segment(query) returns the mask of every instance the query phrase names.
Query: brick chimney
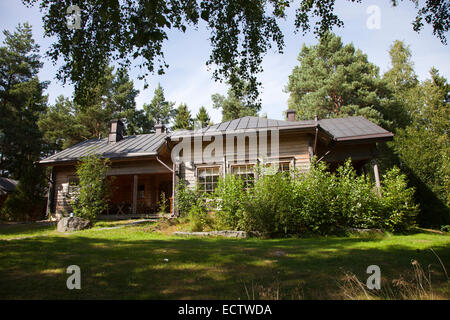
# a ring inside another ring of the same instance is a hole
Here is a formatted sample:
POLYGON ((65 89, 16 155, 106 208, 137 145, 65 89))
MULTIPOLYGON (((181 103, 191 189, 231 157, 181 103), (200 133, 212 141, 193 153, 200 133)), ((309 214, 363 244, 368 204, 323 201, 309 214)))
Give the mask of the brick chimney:
POLYGON ((159 123, 155 125, 155 133, 157 134, 166 133, 166 128, 164 124, 159 123))
POLYGON ((124 125, 122 121, 118 119, 114 119, 110 121, 110 131, 108 139, 108 143, 115 143, 123 139, 124 127, 124 125))
POLYGON ((286 112, 287 120, 290 121, 296 121, 295 117, 296 113, 297 112, 293 109, 288 109, 286 112))

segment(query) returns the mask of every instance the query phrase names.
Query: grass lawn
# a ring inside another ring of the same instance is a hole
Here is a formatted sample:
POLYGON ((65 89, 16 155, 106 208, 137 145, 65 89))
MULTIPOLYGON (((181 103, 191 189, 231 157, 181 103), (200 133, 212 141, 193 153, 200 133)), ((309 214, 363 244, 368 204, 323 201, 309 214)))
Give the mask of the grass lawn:
POLYGON ((64 234, 56 232, 53 225, 32 224, 0 226, 0 299, 246 299, 250 298, 325 299, 344 298, 342 286, 346 274, 353 273, 365 284, 367 278, 366 269, 369 265, 377 265, 381 268, 382 286, 391 286, 393 279, 413 279, 411 260, 417 260, 427 273, 431 270, 432 287, 438 298, 450 299, 450 286, 442 267, 435 253, 439 256, 448 271, 450 259, 450 235, 423 231, 414 235, 394 236, 388 235, 368 238, 360 237, 323 237, 299 239, 268 239, 185 238, 155 232, 154 222, 118 228, 110 228, 127 222, 106 223, 102 222, 93 229, 64 234), (81 290, 68 290, 66 286, 68 275, 65 268, 75 264, 81 268, 81 290))

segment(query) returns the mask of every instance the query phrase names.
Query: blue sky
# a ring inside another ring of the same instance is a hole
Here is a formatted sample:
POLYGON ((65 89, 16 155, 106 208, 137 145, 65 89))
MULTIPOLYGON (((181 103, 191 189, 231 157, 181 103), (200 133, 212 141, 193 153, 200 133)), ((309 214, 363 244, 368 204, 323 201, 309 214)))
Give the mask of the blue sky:
MULTIPOLYGON (((415 16, 415 9, 410 1, 401 2, 398 7, 391 7, 388 0, 378 1, 364 1, 360 4, 339 0, 335 9, 344 22, 344 27, 333 31, 342 37, 344 43, 352 43, 367 54, 369 61, 379 66, 381 74, 388 70, 390 65, 388 51, 394 40, 401 40, 410 45, 416 72, 421 80, 428 78, 428 72, 432 66, 438 67, 442 76, 450 79, 450 47, 444 45, 433 35, 430 27, 426 26, 419 34, 413 31, 411 24, 415 16), (366 24, 370 15, 366 11, 372 4, 380 7, 380 29, 368 29, 366 24)), ((197 30, 189 30, 185 33, 170 31, 168 40, 165 44, 165 58, 170 67, 163 76, 151 75, 146 79, 150 86, 144 90, 144 82, 137 79, 139 72, 138 68, 130 69, 130 75, 140 93, 136 100, 138 108, 152 99, 154 90, 159 82, 163 86, 167 100, 186 103, 194 116, 202 105, 206 107, 214 122, 221 122, 221 112, 212 108, 211 95, 215 93, 226 94, 227 86, 212 81, 212 72, 207 70, 205 63, 209 57, 210 49, 207 29, 201 23, 197 30)), ((294 15, 292 11, 286 21, 281 21, 281 28, 285 35, 285 46, 283 55, 273 49, 265 57, 263 63, 264 72, 258 76, 262 86, 261 94, 262 106, 261 114, 266 113, 269 118, 282 119, 287 106, 288 94, 283 91, 293 67, 298 64, 297 57, 303 43, 311 45, 317 42, 313 34, 294 33, 293 21, 294 15)), ((43 38, 41 15, 37 7, 27 8, 20 1, 0 0, 0 29, 14 30, 18 23, 29 22, 33 27, 34 38, 41 47, 42 56, 52 42, 50 38, 43 38)), ((49 102, 53 103, 58 95, 72 96, 73 88, 69 85, 63 86, 55 77, 57 66, 53 66, 50 61, 44 58, 44 66, 39 76, 41 80, 52 81, 47 91, 49 102)), ((1 33, 0 42, 4 38, 1 33)))

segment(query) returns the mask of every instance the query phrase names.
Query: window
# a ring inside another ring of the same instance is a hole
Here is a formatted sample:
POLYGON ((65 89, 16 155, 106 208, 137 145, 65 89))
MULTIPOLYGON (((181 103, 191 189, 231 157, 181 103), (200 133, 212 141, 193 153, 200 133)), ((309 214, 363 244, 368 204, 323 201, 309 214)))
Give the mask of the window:
POLYGON ((77 177, 69 177, 68 180, 68 187, 67 194, 71 195, 76 194, 79 192, 79 178, 77 177))
POLYGON ((290 170, 290 163, 288 162, 280 162, 279 165, 279 172, 289 172, 290 170))
POLYGON ((254 167, 253 164, 248 164, 244 165, 236 165, 232 167, 232 173, 240 177, 244 181, 244 185, 246 188, 253 185, 255 179, 255 175, 253 167, 254 167))
POLYGON ((145 185, 139 185, 138 188, 138 198, 140 199, 144 199, 145 197, 145 185))
POLYGON ((209 193, 214 191, 217 185, 219 178, 220 173, 219 172, 219 167, 210 167, 208 168, 198 168, 198 182, 200 186, 200 191, 204 191, 209 193))

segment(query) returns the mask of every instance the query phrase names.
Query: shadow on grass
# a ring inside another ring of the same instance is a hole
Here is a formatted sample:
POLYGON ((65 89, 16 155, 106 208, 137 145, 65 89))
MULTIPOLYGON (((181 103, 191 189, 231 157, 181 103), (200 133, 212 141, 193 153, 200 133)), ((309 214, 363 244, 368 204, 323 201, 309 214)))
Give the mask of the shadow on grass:
MULTIPOLYGON (((100 238, 93 235, 79 234, 64 236, 42 236, 38 238, 0 242, 0 299, 248 299, 244 289, 251 281, 267 287, 279 283, 282 298, 290 298, 290 293, 299 289, 303 292, 302 299, 329 299, 339 296, 338 282, 346 272, 352 272, 362 279, 367 279, 366 267, 373 264, 380 265, 382 276, 391 279, 409 270, 412 258, 424 265, 433 265, 436 272, 436 280, 443 280, 443 274, 439 274, 439 264, 434 255, 427 247, 427 243, 422 243, 419 250, 409 244, 391 243, 379 239, 343 238, 278 239, 268 240, 251 239, 241 240, 216 238, 212 239, 174 238, 135 240, 100 238), (81 267, 82 290, 68 290, 66 286, 68 275, 65 268, 74 264, 81 267)), ((450 248, 444 245, 432 247, 444 262, 450 261, 450 248)))
POLYGON ((50 231, 55 230, 56 222, 42 221, 44 222, 22 223, 18 223, 0 224, 0 237, 3 235, 16 235, 20 236, 36 234, 45 231, 50 231))

